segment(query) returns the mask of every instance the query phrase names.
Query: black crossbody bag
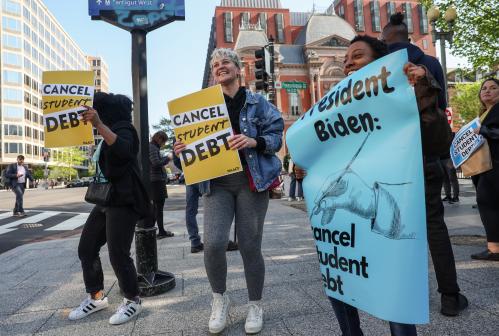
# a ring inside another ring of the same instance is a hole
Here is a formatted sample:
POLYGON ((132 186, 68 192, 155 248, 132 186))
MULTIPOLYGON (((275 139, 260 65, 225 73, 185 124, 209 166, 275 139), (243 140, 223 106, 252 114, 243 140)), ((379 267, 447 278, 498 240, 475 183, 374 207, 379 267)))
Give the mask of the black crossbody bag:
POLYGON ((100 182, 99 177, 103 176, 99 169, 98 170, 98 164, 96 170, 96 174, 93 179, 93 181, 89 185, 85 197, 86 202, 102 206, 107 206, 110 204, 112 189, 112 185, 109 181, 107 182, 100 182))

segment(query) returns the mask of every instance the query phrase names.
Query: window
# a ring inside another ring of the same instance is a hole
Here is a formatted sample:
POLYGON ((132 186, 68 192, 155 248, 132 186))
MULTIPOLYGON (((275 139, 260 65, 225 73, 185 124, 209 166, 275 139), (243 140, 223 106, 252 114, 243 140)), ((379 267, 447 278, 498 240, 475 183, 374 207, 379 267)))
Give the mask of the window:
POLYGON ((21 32, 21 23, 19 20, 12 18, 3 16, 2 19, 3 29, 6 30, 17 32, 21 32))
POLYGON ((266 33, 267 31, 267 13, 259 13, 259 17, 258 21, 260 28, 262 28, 266 33))
POLYGON ((418 4, 417 7, 419 16, 419 20, 420 34, 428 34, 428 21, 427 14, 424 8, 421 4, 418 4))
POLYGON ((2 9, 7 13, 15 15, 21 15, 21 5, 18 3, 14 1, 10 0, 3 0, 2 3, 2 9))
POLYGON ((23 7, 23 16, 28 22, 30 19, 30 13, 27 7, 23 7))
POLYGON ((24 109, 24 117, 25 119, 30 121, 32 120, 31 115, 31 111, 28 109, 24 109))
POLYGON ((408 32, 411 33, 413 33, 414 29, 413 30, 412 11, 411 4, 409 3, 405 3, 403 4, 404 14, 404 21, 406 24, 408 28, 408 32))
POLYGON ((22 65, 22 59, 20 55, 18 54, 7 52, 3 52, 3 64, 5 65, 9 65, 19 67, 23 66, 22 65))
POLYGON ((354 7, 355 27, 356 31, 365 31, 364 19, 363 8, 363 1, 361 0, 354 0, 354 7))
POLYGON ((224 14, 224 34, 225 42, 232 43, 233 41, 233 37, 232 18, 232 12, 227 12, 225 13, 224 14))
POLYGON ((32 145, 30 144, 26 144, 26 154, 27 154, 31 155, 32 153, 32 145))
POLYGON ((248 12, 244 12, 240 14, 241 20, 241 28, 249 28, 250 20, 250 13, 248 12))
POLYGON ((15 106, 4 105, 3 108, 4 116, 10 118, 22 119, 22 114, 23 112, 21 107, 15 106))
POLYGON ((21 38, 13 35, 7 34, 3 34, 2 37, 3 42, 4 46, 9 48, 16 49, 21 49, 22 44, 21 42, 21 38))
POLYGON ((4 83, 20 85, 22 82, 22 77, 21 72, 5 70, 3 72, 3 81, 4 83))
POLYGON ((380 7, 379 2, 380 1, 376 0, 374 1, 370 1, 370 9, 371 15, 372 31, 375 32, 381 32, 380 13, 380 7))
POLYGON ((31 30, 29 26, 25 23, 23 25, 24 34, 26 38, 30 37, 31 35, 31 30))
POLYGON ((283 15, 282 13, 278 13, 276 14, 275 15, 276 32, 277 36, 277 43, 283 43, 285 42, 284 31, 284 20, 283 15))
POLYGON ((31 94, 25 91, 24 94, 24 101, 29 104, 31 104, 31 94))
POLYGON ((21 103, 22 101, 22 90, 10 88, 3 88, 2 91, 3 96, 4 100, 21 103))
POLYGON ((295 92, 290 92, 289 94, 288 92, 290 111, 291 109, 291 115, 296 116, 300 115, 302 113, 302 109, 300 96, 299 93, 295 92))
POLYGON ((8 142, 4 143, 4 152, 7 154, 23 154, 23 148, 22 143, 6 143, 8 142))
POLYGON ((389 22, 390 20, 390 16, 396 13, 396 6, 394 2, 388 2, 386 3, 387 15, 387 21, 389 22))
POLYGON ((21 126, 15 125, 11 125, 5 124, 4 127, 4 135, 11 136, 22 136, 23 134, 23 127, 21 126))
POLYGON ((345 18, 345 14, 344 5, 340 4, 338 7, 338 16, 342 17, 343 19, 345 18))
POLYGON ((39 139, 39 131, 37 129, 33 129, 33 138, 37 140, 39 139))

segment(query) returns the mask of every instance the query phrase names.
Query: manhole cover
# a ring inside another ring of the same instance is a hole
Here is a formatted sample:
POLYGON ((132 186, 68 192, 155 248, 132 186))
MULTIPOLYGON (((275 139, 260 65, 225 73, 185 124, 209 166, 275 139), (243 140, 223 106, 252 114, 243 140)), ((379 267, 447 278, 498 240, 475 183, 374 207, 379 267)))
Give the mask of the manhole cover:
POLYGON ((486 237, 484 236, 472 235, 461 235, 457 236, 451 236, 450 239, 452 244, 459 245, 466 245, 481 246, 485 246, 486 244, 486 237))
POLYGON ((36 223, 31 223, 27 224, 23 224, 19 226, 22 228, 28 229, 42 227, 43 225, 44 224, 36 223))

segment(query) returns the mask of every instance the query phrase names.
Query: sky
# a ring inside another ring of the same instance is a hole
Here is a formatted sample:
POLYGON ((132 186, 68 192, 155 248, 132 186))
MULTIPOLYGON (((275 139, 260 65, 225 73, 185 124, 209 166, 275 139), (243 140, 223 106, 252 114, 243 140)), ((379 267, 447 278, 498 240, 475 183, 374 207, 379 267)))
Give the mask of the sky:
MULTIPOLYGON (((149 125, 157 124, 162 117, 168 116, 167 102, 174 99, 201 89, 212 17, 216 6, 220 4, 220 0, 185 0, 186 10, 186 21, 176 21, 147 34, 149 125)), ((103 57, 109 68, 109 92, 125 94, 132 97, 131 59, 131 33, 101 21, 92 21, 88 14, 88 0, 42 0, 66 31, 80 47, 85 54, 103 57)), ((283 7, 288 8, 292 11, 310 11, 314 5, 317 11, 323 11, 331 4, 333 0, 281 0, 283 7)), ((456 66, 457 62, 455 58, 450 57, 447 62, 449 67, 456 66)))

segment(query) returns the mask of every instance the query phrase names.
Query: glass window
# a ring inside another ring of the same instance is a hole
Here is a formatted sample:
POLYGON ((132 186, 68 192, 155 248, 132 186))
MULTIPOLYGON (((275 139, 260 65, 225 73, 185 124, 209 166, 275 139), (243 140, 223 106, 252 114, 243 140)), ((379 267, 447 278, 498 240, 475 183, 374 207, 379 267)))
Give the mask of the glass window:
POLYGON ((3 82, 6 83, 11 84, 15 84, 20 85, 22 82, 22 76, 21 72, 6 70, 4 70, 3 73, 3 82))
POLYGON ((31 116, 31 112, 30 110, 25 108, 24 111, 24 117, 25 119, 30 121, 32 120, 31 116))
POLYGON ((244 28, 248 28, 250 23, 250 13, 248 12, 243 12, 240 14, 241 18, 241 27, 244 28))
POLYGON ((403 4, 404 14, 404 21, 406 24, 408 28, 408 32, 411 33, 413 33, 414 29, 413 28, 412 11, 411 4, 409 3, 405 3, 403 4))
POLYGON ((355 27, 356 31, 365 31, 364 19, 363 8, 363 1, 361 0, 354 0, 354 7, 355 27))
POLYGON ((23 134, 23 130, 22 126, 15 125, 11 125, 5 124, 4 127, 4 133, 5 135, 18 136, 22 136, 23 134))
POLYGON ((14 1, 10 0, 3 0, 2 3, 2 7, 4 11, 10 14, 17 15, 21 15, 21 5, 18 3, 14 1))
POLYGON ((427 14, 424 8, 421 4, 418 4, 417 7, 418 8, 419 20, 420 34, 428 34, 428 21, 427 14))
POLYGON ((396 7, 395 2, 388 2, 386 3, 387 15, 387 19, 388 23, 390 19, 390 16, 396 13, 396 7))
POLYGON ((258 21, 261 28, 266 32, 267 32, 267 13, 259 13, 259 21, 258 21))
POLYGON ((295 93, 297 92, 293 93, 288 93, 289 100, 289 104, 291 111, 291 115, 296 116, 300 115, 302 113, 302 109, 300 96, 299 93, 295 93))
POLYGON ((11 88, 3 88, 2 91, 4 100, 12 101, 21 103, 23 94, 22 95, 22 90, 11 88))
POLYGON ((23 7, 23 16, 28 22, 30 19, 30 13, 27 7, 23 7))
POLYGON ((232 12, 225 12, 224 15, 224 32, 225 42, 231 43, 234 42, 233 39, 232 17, 232 12))
POLYGON ((22 45, 21 40, 21 38, 17 36, 8 34, 3 34, 2 37, 3 42, 4 46, 9 48, 16 49, 20 49, 22 45))
POLYGON ((29 38, 31 35, 31 29, 25 22, 23 25, 24 34, 26 38, 29 38))
POLYGON ((3 29, 17 32, 21 32, 21 24, 20 20, 4 16, 2 19, 3 29))
POLYGON ((7 154, 23 154, 23 148, 22 143, 6 143, 8 142, 4 143, 4 152, 7 154))
POLYGON ((278 13, 276 14, 275 15, 276 32, 277 38, 277 43, 284 43, 284 20, 283 15, 282 13, 278 13))
POLYGON ((375 32, 381 32, 380 13, 380 8, 379 1, 375 0, 370 2, 371 21, 372 25, 372 31, 375 32))
POLYGON ((3 108, 4 115, 5 117, 22 119, 23 115, 23 111, 21 107, 15 106, 4 105, 3 108))
POLYGON ((345 5, 341 4, 338 7, 338 16, 342 17, 344 20, 345 16, 345 11, 344 6, 345 5))
POLYGON ((22 66, 22 57, 18 54, 13 53, 9 52, 4 52, 2 53, 3 57, 3 64, 6 65, 16 66, 18 67, 22 66))

